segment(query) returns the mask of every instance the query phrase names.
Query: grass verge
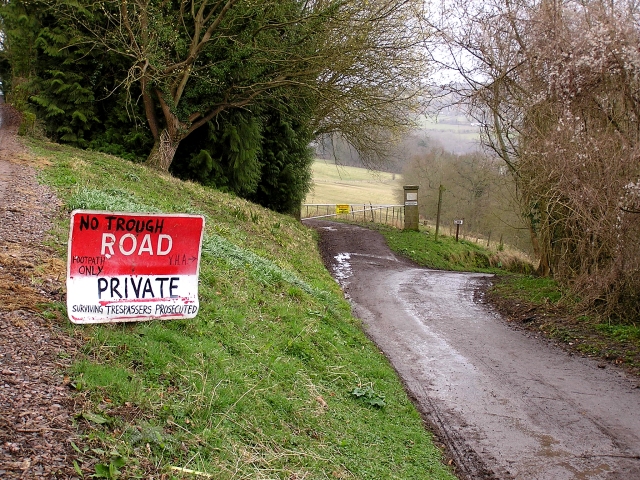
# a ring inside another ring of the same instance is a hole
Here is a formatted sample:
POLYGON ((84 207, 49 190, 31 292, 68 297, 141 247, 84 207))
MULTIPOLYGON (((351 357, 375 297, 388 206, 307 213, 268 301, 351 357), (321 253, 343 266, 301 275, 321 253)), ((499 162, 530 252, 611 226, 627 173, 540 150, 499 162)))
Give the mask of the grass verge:
MULTIPOLYGON (((272 213, 251 203, 106 155, 31 140, 30 149, 48 165, 41 173, 42 181, 54 187, 65 206, 51 242, 62 259, 66 254, 69 212, 75 208, 145 212, 181 212, 205 214, 207 220, 200 276, 200 312, 194 320, 102 325, 68 326, 70 334, 82 339, 84 347, 68 373, 70 384, 76 389, 79 408, 76 420, 85 433, 83 445, 75 445, 78 476, 105 478, 327 479, 344 478, 365 479, 454 478, 388 362, 363 334, 339 288, 324 268, 312 232, 291 218, 272 213)), ((43 315, 66 323, 64 303, 48 304, 43 315)))
POLYGON ((442 270, 494 273, 516 272, 523 273, 530 273, 533 269, 532 265, 515 255, 505 252, 495 252, 487 249, 473 242, 462 240, 456 242, 454 237, 440 235, 436 241, 433 234, 428 230, 412 231, 405 231, 382 225, 371 225, 384 235, 390 248, 394 251, 409 258, 418 264, 425 267, 442 270))
POLYGON ((566 288, 549 278, 516 275, 498 277, 488 292, 487 299, 507 320, 525 329, 537 332, 557 342, 565 348, 577 354, 601 359, 600 368, 606 368, 607 363, 617 365, 624 368, 634 375, 640 376, 640 328, 633 324, 618 324, 593 313, 581 311, 578 307, 578 299, 566 288))

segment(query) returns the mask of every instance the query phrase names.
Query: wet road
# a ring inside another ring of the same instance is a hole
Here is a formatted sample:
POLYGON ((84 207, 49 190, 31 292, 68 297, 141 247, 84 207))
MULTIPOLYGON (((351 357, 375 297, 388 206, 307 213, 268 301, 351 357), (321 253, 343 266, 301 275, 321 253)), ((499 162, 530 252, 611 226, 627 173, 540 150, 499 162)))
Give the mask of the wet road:
POLYGON ((320 231, 324 250, 334 275, 352 302, 355 314, 363 320, 367 333, 391 361, 425 416, 448 446, 462 474, 468 478, 565 479, 640 479, 640 389, 636 388, 638 381, 613 368, 602 369, 591 359, 573 356, 534 334, 512 329, 502 319, 474 300, 474 295, 485 276, 478 274, 463 274, 422 269, 397 259, 366 230, 346 225, 310 222, 320 231))

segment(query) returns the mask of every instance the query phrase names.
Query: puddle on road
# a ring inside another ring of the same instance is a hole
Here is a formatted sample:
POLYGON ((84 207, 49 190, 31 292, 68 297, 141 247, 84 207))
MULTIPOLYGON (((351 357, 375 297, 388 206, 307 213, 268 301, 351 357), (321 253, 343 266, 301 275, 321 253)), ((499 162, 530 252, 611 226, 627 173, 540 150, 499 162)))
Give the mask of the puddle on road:
POLYGON ((342 286, 346 286, 346 280, 352 276, 352 270, 350 261, 351 257, 351 253, 340 253, 334 257, 336 263, 332 266, 334 277, 338 283, 342 286))
MULTIPOLYGON (((381 256, 375 255, 348 253, 341 253, 334 256, 335 262, 332 266, 333 276, 336 281, 344 288, 348 285, 347 279, 351 277, 353 273, 351 262, 352 258, 356 256, 374 260, 398 262, 397 258, 394 256, 381 256)), ((368 262, 375 265, 380 265, 372 262, 368 262)))
MULTIPOLYGON (((398 259, 394 256, 393 255, 389 256, 385 256, 366 254, 352 254, 352 255, 361 257, 379 260, 387 261, 398 262, 398 259)), ((380 264, 375 264, 378 265, 380 264)))

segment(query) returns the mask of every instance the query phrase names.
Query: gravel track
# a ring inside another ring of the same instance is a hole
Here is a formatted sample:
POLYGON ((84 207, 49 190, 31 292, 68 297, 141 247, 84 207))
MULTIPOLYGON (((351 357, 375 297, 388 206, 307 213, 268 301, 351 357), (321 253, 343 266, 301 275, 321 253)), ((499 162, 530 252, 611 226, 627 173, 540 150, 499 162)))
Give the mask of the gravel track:
POLYGON ((16 137, 20 117, 10 106, 2 104, 0 108, 0 479, 57 478, 66 479, 78 478, 73 466, 74 453, 70 442, 78 441, 73 423, 74 404, 69 394, 69 388, 62 372, 69 364, 78 347, 77 342, 63 330, 63 319, 44 319, 38 305, 62 297, 64 278, 64 266, 43 243, 50 228, 59 203, 51 191, 37 182, 34 161, 16 137))

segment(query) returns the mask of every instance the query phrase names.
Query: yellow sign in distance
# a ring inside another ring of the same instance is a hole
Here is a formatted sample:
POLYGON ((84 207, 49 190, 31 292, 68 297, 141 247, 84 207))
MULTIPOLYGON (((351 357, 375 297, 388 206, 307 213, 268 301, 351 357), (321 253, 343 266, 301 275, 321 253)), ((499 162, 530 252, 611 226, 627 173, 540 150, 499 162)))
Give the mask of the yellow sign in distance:
POLYGON ((337 204, 336 207, 336 214, 346 214, 350 213, 350 205, 346 204, 337 204))

